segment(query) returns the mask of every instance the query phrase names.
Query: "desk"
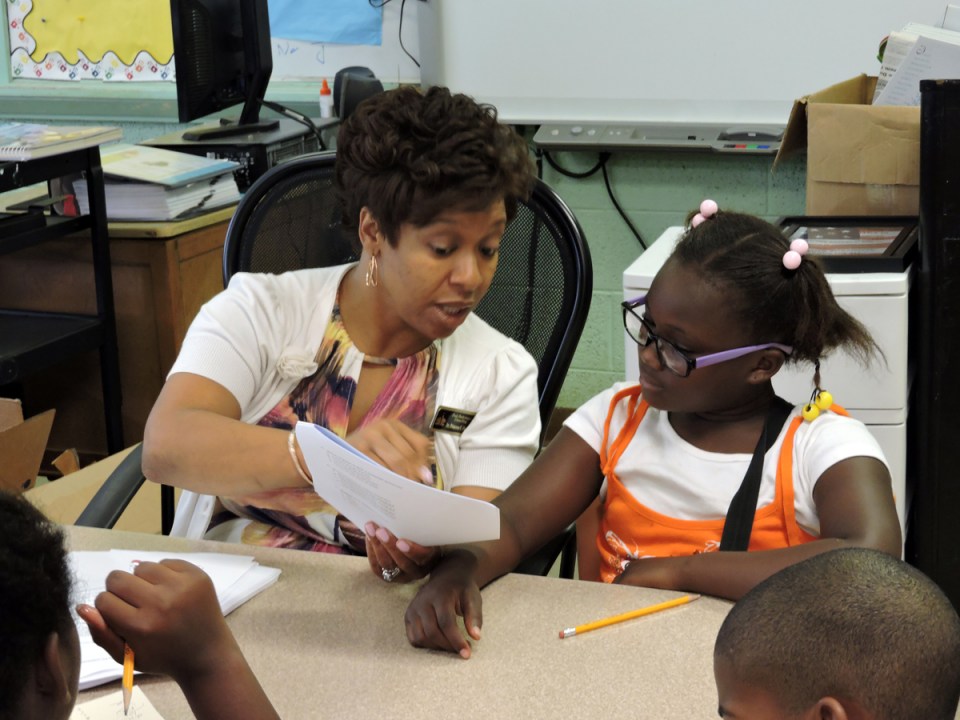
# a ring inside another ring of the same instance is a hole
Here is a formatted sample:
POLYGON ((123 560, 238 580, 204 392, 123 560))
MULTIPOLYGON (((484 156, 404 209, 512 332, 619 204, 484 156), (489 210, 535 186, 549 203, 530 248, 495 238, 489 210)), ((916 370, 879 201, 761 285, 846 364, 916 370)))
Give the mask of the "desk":
MULTIPOLYGON (((560 629, 674 597, 677 593, 540 577, 507 575, 484 590, 484 636, 467 662, 451 654, 414 649, 406 641, 402 618, 415 586, 387 586, 370 573, 365 559, 72 527, 68 529, 72 549, 104 550, 110 547, 178 551, 212 550, 253 555, 263 564, 283 568, 278 583, 231 614, 227 619, 253 669, 282 718, 483 718, 649 718, 685 720, 716 717, 717 698, 711 670, 714 638, 731 603, 704 597, 691 604, 560 641, 560 629)), ((139 676, 137 681, 166 720, 193 718, 175 683, 164 678, 139 676)), ((119 689, 119 681, 80 694, 79 702, 119 689)))
MULTIPOLYGON (((222 256, 227 220, 221 218, 218 222, 169 237, 144 236, 143 224, 110 224, 110 250, 123 406, 122 415, 124 437, 128 445, 142 440, 145 420, 179 351, 186 330, 202 304, 222 289, 222 256)), ((45 242, 42 247, 30 248, 5 256, 0 271, 0 305, 14 308, 84 312, 94 311, 89 249, 73 237, 45 242), (90 297, 90 307, 78 307, 76 298, 90 297)), ((26 382, 27 416, 52 407, 57 410, 49 447, 59 450, 75 446, 80 452, 101 456, 107 454, 103 427, 90 420, 103 412, 96 355, 80 355, 68 365, 34 374, 26 382)))

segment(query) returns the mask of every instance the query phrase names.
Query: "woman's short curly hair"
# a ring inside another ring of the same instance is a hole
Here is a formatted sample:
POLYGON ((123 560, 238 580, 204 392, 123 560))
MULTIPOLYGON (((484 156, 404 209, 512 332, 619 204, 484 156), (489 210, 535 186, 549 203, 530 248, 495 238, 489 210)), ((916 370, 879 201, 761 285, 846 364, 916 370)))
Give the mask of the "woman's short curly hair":
POLYGON ((344 225, 355 228, 362 208, 367 207, 390 242, 395 244, 401 223, 425 226, 446 210, 480 211, 503 199, 509 221, 515 213, 518 200, 527 198, 535 177, 526 142, 510 127, 498 122, 495 108, 437 86, 424 91, 408 86, 380 93, 362 102, 342 125, 337 138, 336 182, 344 213, 344 225))

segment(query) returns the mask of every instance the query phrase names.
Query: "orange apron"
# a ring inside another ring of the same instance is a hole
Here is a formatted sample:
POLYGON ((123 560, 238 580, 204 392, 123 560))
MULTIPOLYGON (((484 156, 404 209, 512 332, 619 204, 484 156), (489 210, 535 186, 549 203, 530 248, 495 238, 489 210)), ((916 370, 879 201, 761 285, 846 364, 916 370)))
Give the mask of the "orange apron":
MULTIPOLYGON (((642 387, 636 385, 620 391, 612 399, 605 423, 600 455, 601 468, 607 480, 607 491, 597 541, 601 559, 601 579, 611 583, 631 560, 647 557, 671 557, 718 550, 725 518, 710 520, 681 520, 661 514, 641 504, 625 487, 615 473, 616 464, 631 441, 649 405, 639 398, 642 387), (628 397, 627 421, 608 448, 611 418, 618 403, 628 397)), ((803 419, 799 416, 791 419, 780 454, 777 470, 774 501, 756 511, 748 551, 789 547, 819 539, 800 528, 795 517, 792 456, 794 436, 803 419)), ((830 410, 846 415, 843 409, 834 404, 830 410)))

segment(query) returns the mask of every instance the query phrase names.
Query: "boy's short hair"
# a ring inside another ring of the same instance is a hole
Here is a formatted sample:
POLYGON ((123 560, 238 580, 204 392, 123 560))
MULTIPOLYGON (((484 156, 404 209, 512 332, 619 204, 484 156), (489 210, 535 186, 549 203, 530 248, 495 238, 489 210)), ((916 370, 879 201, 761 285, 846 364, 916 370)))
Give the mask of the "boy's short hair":
POLYGON ((455 94, 440 86, 424 90, 406 85, 365 99, 342 125, 338 133, 335 179, 342 205, 344 226, 355 228, 362 207, 368 208, 391 244, 395 242, 400 225, 408 222, 421 228, 446 211, 482 211, 503 199, 509 221, 514 216, 518 201, 527 198, 536 178, 526 141, 511 127, 498 122, 495 108, 481 104, 463 94, 455 94))
POLYGON ((0 491, 0 716, 4 715, 3 708, 16 708, 21 699, 27 675, 41 654, 45 642, 52 632, 67 633, 73 623, 69 606, 71 585, 63 533, 26 499, 0 491))
POLYGON ((960 619, 948 599, 932 581, 916 569, 884 553, 862 548, 845 548, 821 554, 780 571, 752 589, 734 606, 722 625, 715 644, 715 658, 724 658, 737 680, 773 695, 784 713, 801 713, 826 697, 854 700, 879 720, 953 720, 960 697, 960 619))

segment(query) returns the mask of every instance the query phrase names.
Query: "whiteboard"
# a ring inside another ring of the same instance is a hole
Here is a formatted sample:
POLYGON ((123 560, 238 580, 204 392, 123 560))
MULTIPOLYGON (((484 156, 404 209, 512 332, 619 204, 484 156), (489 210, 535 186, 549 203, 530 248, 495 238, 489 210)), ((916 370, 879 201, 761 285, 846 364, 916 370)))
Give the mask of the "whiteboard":
POLYGON ((423 83, 445 85, 497 106, 503 120, 530 123, 578 121, 768 123, 785 125, 793 99, 862 73, 875 74, 880 66, 876 58, 881 39, 911 21, 939 26, 946 7, 945 0, 488 0, 428 0, 419 4, 421 72, 423 83))
MULTIPOLYGON (((332 78, 340 68, 359 65, 370 68, 379 79, 386 83, 418 83, 420 79, 419 68, 406 54, 401 47, 399 37, 401 1, 393 0, 383 5, 383 19, 382 42, 381 46, 346 45, 327 43, 315 43, 273 37, 272 47, 273 63, 272 80, 315 80, 323 77, 332 78)), ((418 0, 409 0, 405 3, 403 19, 403 45, 419 61, 418 0)))

